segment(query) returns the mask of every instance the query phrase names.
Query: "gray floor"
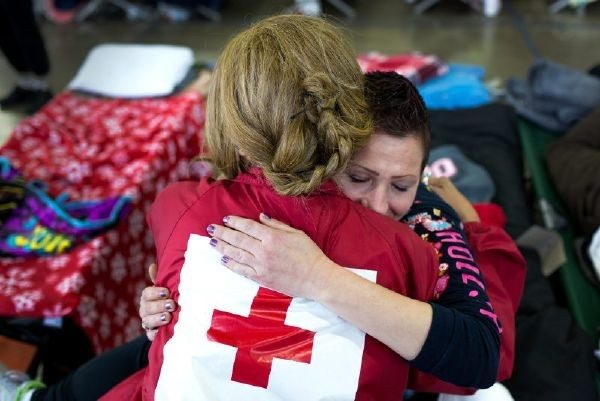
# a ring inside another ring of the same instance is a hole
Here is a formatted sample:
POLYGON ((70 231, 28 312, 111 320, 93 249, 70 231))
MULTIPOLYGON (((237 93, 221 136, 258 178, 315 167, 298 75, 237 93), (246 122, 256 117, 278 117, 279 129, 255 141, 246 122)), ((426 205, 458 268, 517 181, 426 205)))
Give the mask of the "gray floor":
MULTIPOLYGON (((353 0, 358 16, 354 21, 346 21, 341 14, 327 8, 349 31, 358 52, 375 50, 387 53, 418 51, 435 54, 448 61, 479 64, 486 68, 488 78, 506 79, 511 76, 524 76, 533 59, 532 52, 537 51, 544 57, 584 70, 600 62, 600 2, 590 5, 585 16, 579 17, 571 8, 551 16, 546 8, 552 1, 537 0, 504 1, 504 8, 497 18, 487 18, 470 10, 468 6, 457 0, 444 0, 423 15, 414 16, 403 0, 353 0)), ((221 48, 231 35, 260 17, 280 12, 291 4, 292 0, 263 1, 255 0, 238 1, 228 0, 221 23, 196 21, 179 24, 165 23, 130 23, 96 18, 79 25, 55 25, 49 22, 41 23, 52 65, 50 81, 54 91, 60 91, 74 74, 88 52, 94 45, 105 42, 167 43, 193 47, 199 60, 208 60, 216 58, 221 48)), ((14 83, 14 74, 4 58, 0 57, 0 96, 9 91, 14 83)), ((0 144, 22 116, 17 113, 0 112, 0 144)))

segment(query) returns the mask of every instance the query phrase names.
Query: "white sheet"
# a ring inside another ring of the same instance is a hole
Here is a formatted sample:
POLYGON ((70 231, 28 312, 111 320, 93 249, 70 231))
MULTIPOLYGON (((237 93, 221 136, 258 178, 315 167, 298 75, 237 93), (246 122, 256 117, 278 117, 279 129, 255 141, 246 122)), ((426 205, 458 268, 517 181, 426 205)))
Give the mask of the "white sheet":
POLYGON ((88 55, 73 80, 69 83, 68 88, 72 90, 78 90, 103 96, 112 97, 135 98, 164 96, 172 93, 177 84, 181 82, 194 62, 194 56, 191 48, 168 45, 116 44, 102 44, 93 48, 88 55))

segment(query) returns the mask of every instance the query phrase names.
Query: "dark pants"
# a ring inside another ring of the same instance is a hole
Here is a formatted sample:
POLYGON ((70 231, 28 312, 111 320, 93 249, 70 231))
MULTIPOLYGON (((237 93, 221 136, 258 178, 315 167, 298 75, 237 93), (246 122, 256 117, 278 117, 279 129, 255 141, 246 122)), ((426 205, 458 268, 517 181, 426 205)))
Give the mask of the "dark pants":
POLYGON ((36 401, 96 401, 116 385, 134 373, 148 365, 148 351, 151 344, 144 335, 121 346, 106 352, 87 362, 63 380, 45 389, 36 391, 31 400, 36 401))
POLYGON ((32 0, 0 0, 0 48, 5 55, 9 62, 18 73, 33 73, 40 76, 46 75, 49 71, 49 63, 47 54, 41 34, 35 20, 33 9, 32 0))

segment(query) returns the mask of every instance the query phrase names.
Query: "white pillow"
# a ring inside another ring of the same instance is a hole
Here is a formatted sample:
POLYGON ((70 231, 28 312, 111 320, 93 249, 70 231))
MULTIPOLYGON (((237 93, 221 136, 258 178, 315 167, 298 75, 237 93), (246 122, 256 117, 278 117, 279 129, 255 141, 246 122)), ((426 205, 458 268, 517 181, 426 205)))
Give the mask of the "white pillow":
POLYGON ((192 49, 185 47, 166 45, 115 44, 102 44, 93 48, 78 71, 74 79, 69 83, 68 88, 108 97, 116 97, 131 98, 165 96, 172 93, 177 84, 181 82, 194 63, 194 58, 192 49))

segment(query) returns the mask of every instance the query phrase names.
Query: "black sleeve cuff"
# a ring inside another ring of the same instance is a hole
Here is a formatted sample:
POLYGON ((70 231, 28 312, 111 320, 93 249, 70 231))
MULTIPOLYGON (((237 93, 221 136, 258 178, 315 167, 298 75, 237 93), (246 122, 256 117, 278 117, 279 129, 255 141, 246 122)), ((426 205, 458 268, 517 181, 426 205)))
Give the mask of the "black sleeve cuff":
POLYGON ((427 338, 420 353, 411 363, 415 367, 424 372, 429 373, 443 380, 459 386, 479 388, 487 388, 494 384, 497 374, 499 362, 499 337, 477 319, 457 313, 452 309, 431 303, 433 310, 432 324, 427 338))

